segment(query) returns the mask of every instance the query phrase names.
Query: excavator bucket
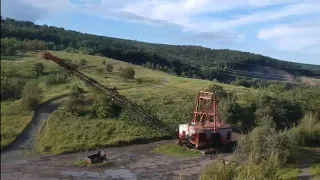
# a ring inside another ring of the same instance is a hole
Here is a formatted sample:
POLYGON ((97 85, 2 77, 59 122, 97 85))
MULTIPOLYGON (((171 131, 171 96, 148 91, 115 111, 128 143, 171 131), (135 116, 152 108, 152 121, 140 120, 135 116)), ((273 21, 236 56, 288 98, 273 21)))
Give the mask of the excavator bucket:
POLYGON ((101 148, 101 151, 100 149, 98 153, 97 153, 86 157, 85 160, 89 163, 87 164, 92 164, 100 162, 102 162, 106 159, 106 155, 105 150, 104 152, 101 148))

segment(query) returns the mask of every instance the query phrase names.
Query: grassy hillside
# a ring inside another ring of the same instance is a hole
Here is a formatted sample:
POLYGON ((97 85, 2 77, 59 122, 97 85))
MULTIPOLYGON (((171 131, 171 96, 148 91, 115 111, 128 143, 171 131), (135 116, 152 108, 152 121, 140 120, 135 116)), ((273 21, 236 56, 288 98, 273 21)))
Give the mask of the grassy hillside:
MULTIPOLYGON (((56 56, 73 61, 75 60, 86 59, 88 63, 85 67, 78 68, 79 70, 109 87, 117 87, 120 93, 140 104, 147 106, 154 111, 159 118, 165 122, 175 127, 180 123, 186 123, 190 120, 194 106, 196 93, 200 90, 205 90, 213 82, 188 78, 177 77, 160 71, 155 71, 142 67, 98 56, 93 56, 73 53, 59 52, 51 52, 56 56), (119 76, 119 67, 133 67, 136 73, 134 80, 125 80, 119 76), (112 64, 114 68, 113 72, 105 72, 101 73, 101 68, 104 69, 106 65, 102 63, 104 59, 107 64, 112 64)), ((121 143, 129 143, 134 141, 158 138, 163 137, 163 134, 153 130, 149 127, 115 119, 90 118, 85 116, 81 117, 72 115, 70 116, 62 115, 59 111, 51 116, 39 138, 38 150, 42 152, 50 152, 59 153, 100 147, 106 145, 115 145, 121 143)), ((71 78, 65 84, 49 85, 45 85, 45 80, 49 74, 57 73, 64 70, 56 64, 41 58, 41 52, 29 52, 19 57, 10 58, 3 56, 1 62, 2 77, 23 79, 27 81, 34 79, 38 82, 42 90, 42 102, 64 94, 70 93, 73 86, 78 85, 90 91, 78 78, 71 78), (35 64, 40 62, 44 64, 46 75, 37 78, 34 69, 35 64)), ((19 100, 13 101, 2 101, 2 117, 1 124, 2 148, 10 143, 23 129, 28 124, 31 119, 31 114, 25 115, 11 112, 19 107, 19 100), (20 123, 17 123, 11 120, 14 119, 20 123), (14 132, 10 131, 14 128, 14 132)), ((244 105, 245 101, 240 97, 258 92, 257 90, 217 83, 214 83, 222 86, 228 91, 234 91, 240 98, 237 100, 244 105)))
POLYGON ((320 66, 282 61, 261 55, 245 52, 229 50, 218 50, 195 46, 179 46, 149 43, 106 37, 80 33, 62 28, 36 25, 32 22, 18 21, 11 19, 2 19, 1 24, 1 36, 2 40, 1 47, 1 53, 11 54, 15 49, 36 50, 41 50, 45 49, 52 50, 66 50, 70 52, 79 52, 92 55, 95 54, 128 62, 138 65, 143 65, 153 69, 157 69, 179 75, 189 77, 196 77, 204 79, 217 79, 220 81, 228 81, 236 76, 245 76, 262 78, 283 80, 283 77, 291 74, 299 76, 320 76, 320 66), (12 39, 4 39, 6 38, 14 38, 12 39), (35 42, 29 40, 36 40, 35 42))

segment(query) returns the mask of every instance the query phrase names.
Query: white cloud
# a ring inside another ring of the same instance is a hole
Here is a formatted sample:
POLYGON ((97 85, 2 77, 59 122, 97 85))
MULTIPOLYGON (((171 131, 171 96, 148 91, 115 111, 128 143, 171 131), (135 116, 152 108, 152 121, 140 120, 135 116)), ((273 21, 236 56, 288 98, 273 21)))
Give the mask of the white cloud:
POLYGON ((285 24, 277 25, 273 27, 267 29, 263 29, 259 32, 257 37, 268 42, 281 50, 286 50, 290 51, 306 53, 315 54, 320 54, 320 17, 316 17, 306 21, 300 22, 292 24, 285 24))
MULTIPOLYGON (((319 26, 307 27, 292 27, 286 24, 272 25, 272 23, 279 21, 285 22, 286 19, 301 18, 312 15, 319 15, 320 11, 320 0, 53 0, 2 0, 1 5, 6 1, 18 2, 26 6, 31 7, 29 13, 42 12, 39 14, 34 14, 32 20, 44 15, 46 13, 55 13, 58 11, 73 11, 90 14, 95 16, 126 21, 161 26, 173 26, 192 33, 192 37, 197 38, 224 39, 238 41, 248 36, 256 36, 252 34, 248 35, 241 31, 241 27, 252 25, 256 26, 261 24, 268 27, 265 29, 261 29, 257 37, 262 40, 267 41, 281 49, 303 52, 317 53, 319 49, 319 35, 315 32, 319 31, 319 26), (40 10, 35 12, 33 9, 40 10)), ((7 8, 7 12, 12 16, 16 10, 13 5, 7 8)))

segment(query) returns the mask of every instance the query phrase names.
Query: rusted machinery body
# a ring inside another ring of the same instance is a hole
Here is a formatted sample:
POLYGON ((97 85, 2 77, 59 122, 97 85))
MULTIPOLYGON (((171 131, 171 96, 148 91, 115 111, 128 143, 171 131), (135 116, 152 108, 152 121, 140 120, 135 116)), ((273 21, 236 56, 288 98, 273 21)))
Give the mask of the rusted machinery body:
POLYGON ((212 147, 216 147, 218 148, 221 146, 227 145, 232 143, 232 130, 230 125, 222 121, 220 121, 218 111, 218 101, 216 98, 214 93, 200 91, 197 98, 196 105, 193 118, 191 122, 187 124, 180 124, 179 129, 179 144, 185 144, 188 146, 194 146, 195 149, 204 149, 212 147))

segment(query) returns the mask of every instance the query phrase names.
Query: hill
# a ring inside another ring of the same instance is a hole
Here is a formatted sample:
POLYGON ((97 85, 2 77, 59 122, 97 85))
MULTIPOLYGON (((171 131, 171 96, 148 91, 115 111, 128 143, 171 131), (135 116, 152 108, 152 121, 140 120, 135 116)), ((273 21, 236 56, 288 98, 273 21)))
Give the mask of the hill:
MULTIPOLYGON (((192 115, 192 111, 194 104, 194 99, 198 91, 206 89, 212 82, 208 81, 174 76, 160 71, 151 70, 143 67, 107 58, 82 54, 61 52, 56 51, 51 53, 69 61, 69 62, 79 64, 81 60, 86 60, 86 65, 78 68, 80 71, 86 74, 109 87, 117 87, 120 93, 157 114, 159 118, 174 127, 178 124, 188 122, 192 115), (119 68, 132 67, 135 71, 135 79, 131 80, 126 80, 120 77, 119 68), (107 72, 105 69, 108 64, 113 66, 112 72, 107 72)), ((5 56, 1 58, 1 95, 2 93, 1 103, 2 107, 1 112, 2 116, 1 125, 2 148, 12 143, 31 121, 33 112, 29 110, 21 110, 21 103, 23 100, 23 92, 21 92, 25 83, 31 81, 35 81, 40 86, 42 97, 41 102, 66 94, 72 93, 74 85, 89 91, 87 99, 94 99, 97 94, 88 87, 80 80, 74 77, 69 77, 66 81, 54 83, 50 80, 57 78, 65 71, 55 63, 41 59, 41 52, 27 52, 18 56, 14 56, 14 60, 10 57, 5 56), (42 63, 44 67, 44 74, 38 77, 35 69, 36 63, 42 63)), ((122 120, 120 117, 114 118, 109 117, 105 118, 93 117, 89 117, 90 113, 84 113, 88 111, 91 112, 94 105, 90 104, 81 111, 85 114, 73 115, 61 114, 62 109, 51 116, 39 138, 38 150, 42 152, 47 151, 56 153, 60 153, 100 147, 106 145, 116 145, 119 143, 129 143, 138 139, 149 140, 147 139, 163 138, 163 134, 156 132, 147 126, 139 125, 122 120)), ((222 86, 227 90, 231 92, 236 90, 236 94, 244 98, 243 94, 252 94, 258 90, 217 83, 214 83, 222 86)), ((242 98, 238 98, 240 103, 245 103, 242 98)))
POLYGON ((320 66, 282 61, 261 55, 245 52, 235 51, 226 49, 222 50, 218 50, 195 46, 183 46, 159 44, 141 42, 81 33, 56 27, 43 25, 44 26, 37 25, 31 22, 19 21, 8 19, 1 19, 1 54, 9 54, 13 52, 17 49, 32 50, 65 50, 68 52, 78 52, 90 55, 99 55, 127 62, 138 65, 142 65, 152 69, 156 69, 186 77, 191 77, 211 80, 216 79, 219 81, 228 82, 233 80, 237 77, 254 77, 266 79, 287 80, 293 80, 293 76, 320 76, 320 66))
MULTIPOLYGON (((102 102, 98 95, 78 79, 68 75, 57 65, 50 61, 43 60, 40 55, 43 52, 28 52, 15 56, 1 56, 1 149, 14 141, 17 136, 22 132, 32 119, 33 109, 23 109, 24 105, 34 101, 29 100, 36 96, 42 102, 62 95, 71 93, 79 95, 79 89, 89 90, 89 94, 76 100, 68 98, 63 100, 63 106, 51 116, 38 136, 37 147, 39 152, 60 153, 99 148, 108 145, 126 144, 140 141, 164 138, 164 134, 147 126, 130 121, 130 115, 125 110, 120 114, 110 116, 114 109, 110 104, 105 104, 108 100, 102 102), (37 84, 29 85, 32 81, 37 84), (43 72, 39 75, 39 68, 43 72)), ((288 89, 280 84, 271 84, 266 91, 259 89, 248 88, 204 80, 180 77, 159 71, 103 57, 81 54, 55 51, 51 53, 66 60, 70 63, 77 64, 80 71, 84 73, 109 87, 117 87, 120 93, 144 107, 148 112, 156 115, 165 123, 175 128, 181 123, 189 122, 192 117, 196 93, 201 90, 209 90, 216 87, 211 85, 217 85, 222 87, 219 91, 220 101, 219 105, 221 118, 241 129, 251 129, 259 118, 267 115, 272 117, 278 128, 284 128, 298 122, 304 112, 309 111, 319 110, 319 87, 308 87, 288 89), (121 75, 121 68, 132 67, 135 72, 134 79, 124 79, 121 75), (110 71, 105 70, 108 65, 114 68, 110 71)))

